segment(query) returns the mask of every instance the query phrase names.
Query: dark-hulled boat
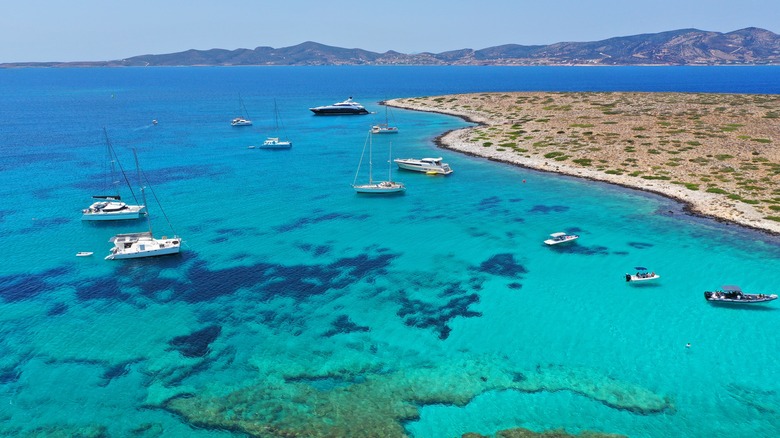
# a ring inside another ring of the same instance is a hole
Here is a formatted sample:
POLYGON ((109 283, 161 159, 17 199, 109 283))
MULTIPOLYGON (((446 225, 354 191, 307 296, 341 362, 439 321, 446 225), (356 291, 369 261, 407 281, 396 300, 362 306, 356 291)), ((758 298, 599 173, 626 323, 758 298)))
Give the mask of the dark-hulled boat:
POLYGON ((356 115, 369 114, 369 112, 360 104, 352 100, 352 96, 346 100, 330 105, 315 107, 309 109, 316 115, 356 115))
POLYGON ((777 299, 777 294, 748 294, 743 292, 739 286, 731 285, 724 285, 720 291, 708 291, 704 292, 705 299, 710 302, 715 303, 730 303, 747 304, 767 302, 777 299))

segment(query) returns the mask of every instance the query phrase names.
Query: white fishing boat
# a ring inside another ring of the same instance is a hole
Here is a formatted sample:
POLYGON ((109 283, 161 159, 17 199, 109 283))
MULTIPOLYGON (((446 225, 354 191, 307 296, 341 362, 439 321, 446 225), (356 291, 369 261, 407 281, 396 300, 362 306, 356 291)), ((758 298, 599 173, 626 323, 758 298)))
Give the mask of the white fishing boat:
MULTIPOLYGON (((109 255, 104 258, 107 260, 141 258, 166 255, 179 253, 181 245, 182 239, 175 235, 171 238, 164 236, 159 239, 153 237, 151 218, 147 214, 148 231, 142 232, 118 234, 113 237, 108 241, 115 245, 110 251, 109 255)), ((139 181, 142 181, 140 168, 135 148, 134 152, 138 174, 139 181)), ((141 182, 141 191, 145 199, 145 188, 141 182)))
POLYGON ((637 282, 654 280, 660 278, 660 276, 654 272, 648 272, 647 268, 639 266, 635 267, 636 273, 634 274, 626 273, 625 278, 626 282, 637 282))
POLYGON ((398 128, 393 126, 389 126, 388 113, 388 108, 385 104, 385 122, 378 124, 372 126, 371 131, 374 134, 393 134, 398 133, 398 128))
POLYGON ((395 159, 394 161, 400 169, 421 172, 428 174, 437 174, 448 175, 452 173, 453 171, 448 164, 442 162, 442 157, 436 158, 424 158, 420 159, 412 158, 403 158, 395 159))
MULTIPOLYGON (((373 170, 372 155, 372 141, 373 133, 369 131, 363 150, 358 168, 352 186, 357 193, 374 194, 382 194, 401 193, 406 190, 405 186, 401 183, 392 181, 392 166, 388 158, 388 181, 374 181, 372 174, 373 170), (368 180, 368 184, 357 184, 361 166, 366 152, 366 148, 368 148, 368 157, 369 163, 368 180)), ((391 144, 389 150, 391 155, 391 144)))
MULTIPOLYGON (((104 133, 106 145, 108 167, 106 173, 106 177, 109 181, 106 190, 116 191, 116 194, 108 195, 92 195, 94 202, 87 208, 82 210, 82 220, 89 221, 122 220, 128 220, 139 219, 146 211, 145 205, 133 205, 123 202, 118 192, 118 187, 120 182, 117 178, 117 168, 118 166, 122 177, 127 183, 127 179, 124 170, 121 166, 104 127, 104 133)), ((135 194, 128 182, 128 187, 134 199, 135 194)))
POLYGON ((292 147, 292 142, 288 140, 280 140, 279 131, 280 133, 280 119, 277 105, 274 99, 275 130, 276 136, 272 137, 268 137, 264 142, 259 148, 264 149, 287 149, 292 147))
POLYGON ((708 291, 704 292, 705 299, 710 302, 716 304, 720 303, 729 304, 751 304, 767 302, 775 300, 778 298, 778 294, 748 294, 743 292, 739 286, 731 285, 723 285, 719 291, 708 291))
POLYGON ((551 238, 544 241, 545 244, 550 245, 555 245, 568 242, 571 242, 579 238, 579 235, 567 234, 563 232, 558 232, 550 234, 551 238))
POLYGON ((233 118, 231 122, 231 126, 251 126, 252 122, 249 118, 248 113, 241 97, 239 93, 239 106, 240 106, 239 110, 243 115, 233 118))

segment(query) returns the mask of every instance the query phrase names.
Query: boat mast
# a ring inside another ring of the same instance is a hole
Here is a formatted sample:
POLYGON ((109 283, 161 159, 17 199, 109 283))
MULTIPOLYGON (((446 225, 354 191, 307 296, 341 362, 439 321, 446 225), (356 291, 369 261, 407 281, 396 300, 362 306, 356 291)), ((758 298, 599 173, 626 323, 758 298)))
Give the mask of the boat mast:
MULTIPOLYGON (((137 175, 140 186, 140 190, 142 195, 143 202, 146 207, 147 203, 145 192, 145 187, 141 178, 141 174, 136 148, 133 148, 133 152, 135 160, 137 171, 137 175)), ((153 236, 151 221, 150 216, 147 211, 146 215, 150 236, 153 236)))
POLYGON ((372 136, 373 138, 371 131, 369 131, 369 184, 373 184, 372 175, 372 136))
POLYGON ((392 183, 392 142, 390 142, 389 145, 388 169, 388 181, 392 183))

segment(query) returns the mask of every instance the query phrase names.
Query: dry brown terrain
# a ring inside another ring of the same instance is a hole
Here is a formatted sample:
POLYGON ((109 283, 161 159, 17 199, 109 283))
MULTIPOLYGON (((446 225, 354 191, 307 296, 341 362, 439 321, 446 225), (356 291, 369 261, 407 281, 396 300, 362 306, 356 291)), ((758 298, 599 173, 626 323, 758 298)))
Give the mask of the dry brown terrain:
POLYGON ((536 169, 589 178, 660 193, 688 203, 693 212, 780 234, 780 148, 780 96, 688 93, 663 93, 523 92, 519 93, 484 93, 396 99, 388 101, 388 105, 417 110, 438 112, 460 116, 480 125, 451 132, 441 138, 442 145, 447 148, 536 169))

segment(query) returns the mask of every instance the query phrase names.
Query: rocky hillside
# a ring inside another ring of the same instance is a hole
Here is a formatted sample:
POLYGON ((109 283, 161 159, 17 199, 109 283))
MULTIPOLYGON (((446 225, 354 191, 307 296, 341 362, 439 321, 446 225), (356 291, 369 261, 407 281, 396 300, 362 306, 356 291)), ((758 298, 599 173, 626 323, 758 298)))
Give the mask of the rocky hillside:
POLYGON ((347 49, 310 42, 284 48, 258 47, 254 49, 227 50, 223 49, 195 50, 159 55, 142 55, 120 60, 91 62, 0 64, 1 67, 138 66, 183 66, 286 65, 720 65, 743 64, 780 64, 780 36, 764 29, 748 28, 727 33, 685 29, 658 33, 619 37, 593 42, 562 42, 549 45, 529 46, 510 44, 477 50, 466 49, 437 53, 405 54, 393 51, 379 53, 358 49, 347 49))

